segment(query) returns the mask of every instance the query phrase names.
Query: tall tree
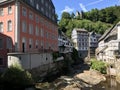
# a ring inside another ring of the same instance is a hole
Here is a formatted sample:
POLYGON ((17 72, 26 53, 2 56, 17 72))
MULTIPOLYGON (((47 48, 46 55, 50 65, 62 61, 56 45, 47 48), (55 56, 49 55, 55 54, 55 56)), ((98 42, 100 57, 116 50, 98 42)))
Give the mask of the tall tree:
POLYGON ((62 19, 71 19, 71 17, 69 13, 67 12, 63 12, 62 15, 62 19))

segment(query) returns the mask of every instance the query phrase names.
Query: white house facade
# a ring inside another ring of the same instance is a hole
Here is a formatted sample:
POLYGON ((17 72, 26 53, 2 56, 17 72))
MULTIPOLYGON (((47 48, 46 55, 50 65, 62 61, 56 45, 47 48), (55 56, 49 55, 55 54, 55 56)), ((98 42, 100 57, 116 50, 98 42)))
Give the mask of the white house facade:
POLYGON ((60 30, 59 31, 58 38, 58 42, 59 52, 62 53, 69 53, 73 52, 73 44, 71 40, 60 30))
POLYGON ((90 51, 91 55, 95 55, 95 50, 98 46, 98 41, 101 36, 101 35, 94 32, 90 32, 89 34, 89 38, 90 42, 89 43, 90 47, 90 51))
POLYGON ((98 60, 102 60, 108 62, 116 62, 114 61, 119 60, 120 56, 119 58, 120 54, 120 23, 119 23, 115 25, 111 28, 111 29, 106 31, 100 39, 99 41, 98 48, 96 50, 96 55, 98 60))
POLYGON ((75 48, 79 51, 78 52, 80 58, 84 58, 87 57, 88 53, 89 45, 89 34, 87 30, 83 29, 79 29, 75 28, 76 29, 73 29, 71 37, 75 48))

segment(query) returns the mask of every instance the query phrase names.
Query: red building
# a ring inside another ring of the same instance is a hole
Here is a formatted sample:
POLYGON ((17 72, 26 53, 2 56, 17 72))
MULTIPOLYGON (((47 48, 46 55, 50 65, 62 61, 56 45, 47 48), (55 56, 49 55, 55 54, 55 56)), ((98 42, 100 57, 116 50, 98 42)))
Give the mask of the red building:
MULTIPOLYGON (((13 43, 12 50, 12 52, 23 52, 27 53, 32 52, 47 51, 51 50, 56 51, 58 51, 58 37, 57 24, 55 16, 55 8, 51 0, 0 0, 0 33, 1 33, 11 38, 12 40, 11 42, 13 43)), ((0 57, 2 53, 2 52, 4 50, 0 51, 0 57)), ((6 58, 2 61, 7 61, 6 58)), ((1 65, 3 66, 7 65, 5 64, 1 65)), ((8 46, 8 43, 6 43, 3 45, 7 44, 8 46)), ((0 44, 4 43, 3 42, 1 43, 0 41, 0 44)), ((5 54, 6 56, 7 58, 7 54, 5 54)), ((1 38, 2 36, 2 35, 0 36, 1 38)), ((7 51, 9 51, 8 49, 7 51)))
POLYGON ((1 33, 0 34, 0 67, 4 68, 7 64, 7 53, 11 52, 13 48, 13 46, 12 39, 9 37, 1 33))

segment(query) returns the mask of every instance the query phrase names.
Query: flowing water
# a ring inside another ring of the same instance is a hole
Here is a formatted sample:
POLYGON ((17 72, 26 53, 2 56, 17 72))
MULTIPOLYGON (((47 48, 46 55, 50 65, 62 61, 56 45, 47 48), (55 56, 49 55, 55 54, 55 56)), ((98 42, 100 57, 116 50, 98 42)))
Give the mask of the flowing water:
POLYGON ((108 77, 107 76, 106 81, 99 83, 99 84, 92 87, 86 87, 81 90, 120 90, 120 84, 116 81, 114 77, 108 77))

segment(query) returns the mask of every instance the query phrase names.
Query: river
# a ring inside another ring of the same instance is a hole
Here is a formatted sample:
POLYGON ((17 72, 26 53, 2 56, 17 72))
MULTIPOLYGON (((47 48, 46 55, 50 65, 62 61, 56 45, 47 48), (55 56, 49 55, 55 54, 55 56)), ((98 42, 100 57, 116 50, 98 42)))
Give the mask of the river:
POLYGON ((99 84, 92 87, 86 87, 81 90, 120 90, 120 84, 116 81, 114 77, 106 77, 106 81, 99 83, 99 84))
MULTIPOLYGON (((38 84, 39 85, 37 86, 42 88, 39 90, 70 90, 68 89, 62 89, 68 86, 71 86, 72 83, 72 86, 74 82, 74 84, 78 84, 77 90, 120 90, 120 84, 116 81, 115 77, 106 76, 108 77, 106 77, 106 81, 105 81, 93 86, 92 85, 88 85, 81 87, 81 84, 84 84, 78 81, 80 80, 76 80, 74 77, 74 75, 62 76, 62 75, 58 77, 50 82, 46 82, 38 84)), ((77 66, 77 70, 75 67, 75 70, 79 71, 78 70, 79 66, 77 66)), ((85 69, 84 67, 83 71, 85 69)), ((79 74, 81 72, 80 70, 79 74)), ((51 76, 54 77, 56 76, 51 76)), ((73 88, 72 90, 74 90, 73 88)))

